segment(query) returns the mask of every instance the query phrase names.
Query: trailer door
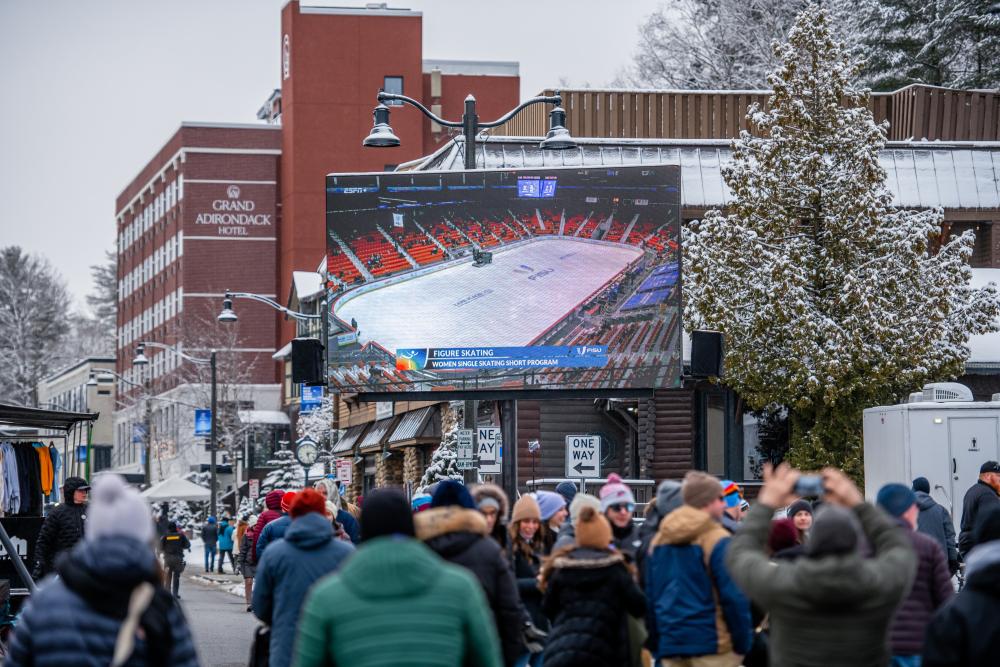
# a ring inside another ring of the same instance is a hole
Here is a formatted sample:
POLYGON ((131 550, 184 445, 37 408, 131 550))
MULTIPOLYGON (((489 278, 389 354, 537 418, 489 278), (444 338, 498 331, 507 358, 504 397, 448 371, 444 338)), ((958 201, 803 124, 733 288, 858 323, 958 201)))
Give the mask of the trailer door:
POLYGON ((949 421, 949 438, 952 480, 951 485, 951 499, 954 507, 953 518, 957 526, 961 520, 962 500, 966 492, 978 479, 980 466, 985 462, 991 460, 998 460, 998 437, 997 432, 998 420, 994 417, 977 417, 961 418, 951 417, 949 421))

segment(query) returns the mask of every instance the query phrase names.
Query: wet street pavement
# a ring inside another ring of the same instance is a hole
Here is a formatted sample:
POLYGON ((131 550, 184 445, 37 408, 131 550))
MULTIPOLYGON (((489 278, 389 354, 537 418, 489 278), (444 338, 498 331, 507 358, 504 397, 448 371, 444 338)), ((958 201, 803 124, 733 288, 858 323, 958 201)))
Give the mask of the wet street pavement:
MULTIPOLYGON (((201 665, 205 667, 242 667, 247 665, 253 631, 258 622, 252 613, 248 613, 243 599, 227 592, 218 586, 198 580, 199 576, 205 576, 200 567, 192 567, 190 563, 182 581, 180 592, 182 606, 193 634, 201 665)), ((236 582, 237 577, 225 577, 236 582)))

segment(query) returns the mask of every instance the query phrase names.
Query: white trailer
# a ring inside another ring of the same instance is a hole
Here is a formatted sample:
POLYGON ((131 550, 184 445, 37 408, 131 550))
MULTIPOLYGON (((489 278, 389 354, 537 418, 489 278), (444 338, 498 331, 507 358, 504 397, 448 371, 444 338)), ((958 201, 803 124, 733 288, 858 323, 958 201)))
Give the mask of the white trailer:
POLYGON ((984 462, 1000 460, 1000 396, 995 395, 992 402, 974 402, 971 391, 963 385, 955 383, 937 383, 926 386, 923 392, 912 394, 909 403, 865 409, 863 417, 865 496, 873 502, 879 489, 886 483, 895 482, 909 485, 914 478, 922 476, 929 479, 932 497, 950 511, 958 533, 964 494, 977 481, 980 467, 984 462))

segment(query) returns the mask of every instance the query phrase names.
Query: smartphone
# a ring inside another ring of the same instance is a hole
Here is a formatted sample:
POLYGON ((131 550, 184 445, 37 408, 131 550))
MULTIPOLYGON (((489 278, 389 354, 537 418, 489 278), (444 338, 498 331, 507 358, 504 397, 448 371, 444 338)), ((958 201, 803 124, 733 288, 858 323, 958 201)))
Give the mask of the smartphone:
POLYGON ((794 493, 801 497, 818 497, 824 494, 822 477, 810 475, 802 475, 797 480, 794 487, 794 493))

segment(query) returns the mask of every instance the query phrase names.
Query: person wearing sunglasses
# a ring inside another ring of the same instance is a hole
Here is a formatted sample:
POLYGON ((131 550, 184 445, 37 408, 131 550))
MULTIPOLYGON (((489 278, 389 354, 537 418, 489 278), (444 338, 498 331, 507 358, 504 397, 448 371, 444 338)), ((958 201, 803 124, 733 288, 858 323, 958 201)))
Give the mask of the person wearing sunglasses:
POLYGON ((601 510, 611 525, 613 534, 613 544, 626 558, 629 563, 635 563, 637 551, 641 545, 638 527, 633 518, 636 504, 634 496, 628 486, 623 483, 619 475, 612 473, 600 490, 601 510))

